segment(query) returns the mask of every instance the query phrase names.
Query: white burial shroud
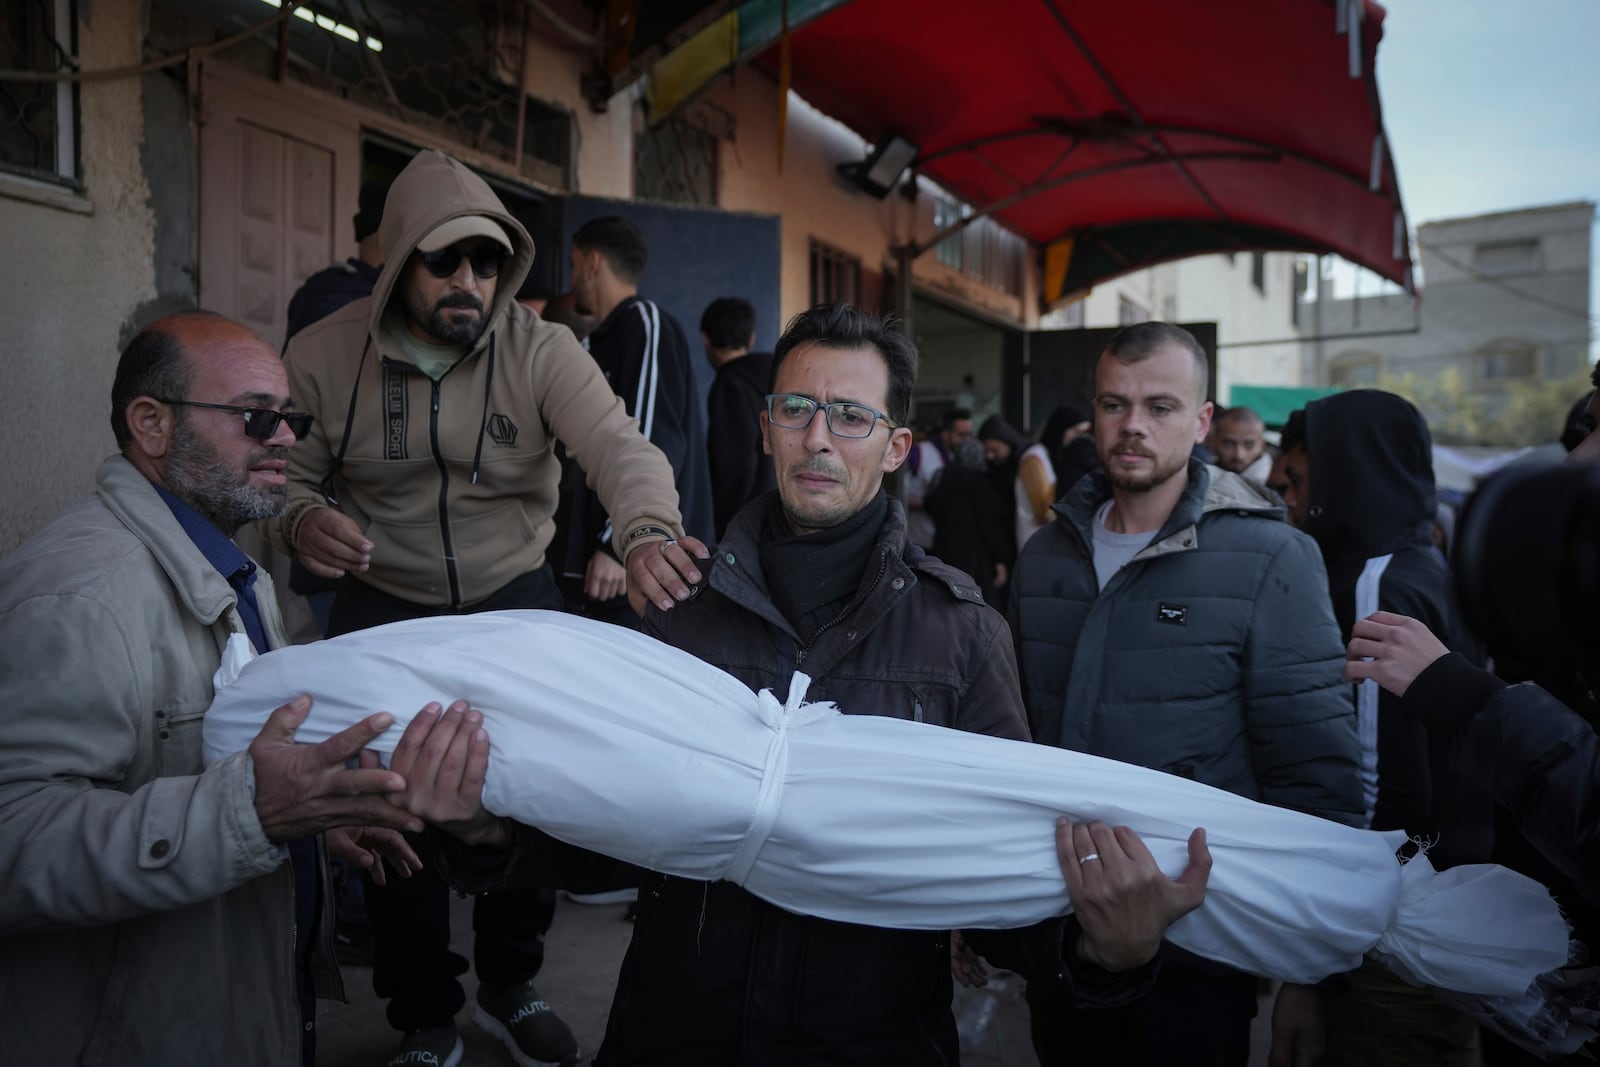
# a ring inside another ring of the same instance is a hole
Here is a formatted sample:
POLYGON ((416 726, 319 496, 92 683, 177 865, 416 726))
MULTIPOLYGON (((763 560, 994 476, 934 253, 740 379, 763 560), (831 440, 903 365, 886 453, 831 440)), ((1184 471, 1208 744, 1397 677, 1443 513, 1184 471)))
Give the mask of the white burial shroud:
POLYGON ((1163 870, 1174 876, 1186 866, 1186 840, 1194 826, 1205 826, 1214 864, 1204 905, 1170 927, 1169 939, 1194 953, 1261 975, 1305 984, 1356 967, 1369 950, 1418 983, 1492 997, 1522 994, 1537 976, 1567 963, 1569 930, 1543 886, 1499 866, 1466 866, 1436 874, 1424 858, 1401 866, 1393 854, 1405 835, 1365 831, 1253 801, 1164 773, 1064 750, 803 703, 806 678, 797 674, 785 703, 648 636, 554 612, 518 611, 406 621, 223 665, 217 698, 203 721, 208 759, 245 749, 273 708, 306 691, 315 703, 296 739, 317 742, 382 709, 399 720, 373 747, 387 758, 411 717, 425 702, 465 699, 483 713, 492 748, 483 800, 486 808, 572 843, 661 872, 699 880, 728 879, 784 909, 847 922, 928 930, 1016 927, 1065 912, 1069 906, 1053 845, 1057 816, 1129 825, 1144 839, 1163 870))

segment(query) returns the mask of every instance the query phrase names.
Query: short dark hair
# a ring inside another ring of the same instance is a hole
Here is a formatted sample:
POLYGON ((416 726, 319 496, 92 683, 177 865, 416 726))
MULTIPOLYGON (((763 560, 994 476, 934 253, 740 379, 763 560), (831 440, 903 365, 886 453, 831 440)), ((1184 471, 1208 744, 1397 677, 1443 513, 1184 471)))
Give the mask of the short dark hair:
POLYGON ((360 188, 358 196, 358 213, 352 218, 355 237, 358 243, 364 239, 377 233, 381 223, 384 207, 392 180, 387 178, 364 181, 360 188))
POLYGON ((1104 353, 1126 364, 1134 364, 1151 357, 1164 346, 1175 344, 1191 353, 1200 387, 1200 403, 1204 403, 1209 387, 1209 361, 1202 346, 1190 332, 1180 327, 1160 321, 1148 321, 1123 328, 1113 335, 1104 353))
POLYGON ((1264 421, 1259 414, 1249 407, 1243 404, 1223 409, 1213 416, 1213 425, 1231 421, 1246 423, 1250 425, 1264 425, 1264 421))
POLYGON ((887 414, 896 425, 903 426, 908 422, 917 375, 918 355, 915 343, 893 316, 879 316, 848 304, 816 305, 791 319, 775 348, 769 390, 774 392, 782 363, 789 352, 806 342, 836 349, 851 349, 873 346, 884 358, 888 371, 887 414))
POLYGON ((572 244, 582 251, 600 251, 613 272, 622 280, 631 284, 637 282, 645 268, 648 256, 648 246, 642 233, 635 224, 618 216, 602 216, 590 220, 579 227, 573 235, 572 244))
POLYGON ((187 399, 192 379, 192 368, 186 351, 171 328, 174 323, 185 320, 217 317, 213 312, 194 310, 162 318, 146 326, 137 333, 121 353, 113 382, 111 397, 111 428, 119 450, 126 451, 133 437, 126 420, 126 408, 136 397, 143 396, 173 400, 187 399))
POLYGON ((1307 421, 1305 409, 1297 409, 1290 414, 1280 433, 1280 453, 1286 453, 1297 448, 1308 452, 1307 421))
POLYGON ((971 420, 972 416, 971 410, 963 407, 954 407, 945 412, 941 421, 941 429, 948 430, 952 428, 956 422, 963 420, 971 420))
POLYGON ((756 320, 754 308, 749 301, 735 297, 723 297, 712 301, 703 312, 700 322, 700 331, 706 335, 710 347, 721 350, 727 350, 747 347, 751 342, 755 330, 756 320))

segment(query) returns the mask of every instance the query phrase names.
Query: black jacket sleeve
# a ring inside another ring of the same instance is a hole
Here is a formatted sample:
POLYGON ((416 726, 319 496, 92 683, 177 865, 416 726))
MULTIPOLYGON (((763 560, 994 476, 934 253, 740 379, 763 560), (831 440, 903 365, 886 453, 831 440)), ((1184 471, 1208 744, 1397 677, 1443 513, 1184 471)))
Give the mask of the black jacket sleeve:
POLYGON ((1587 721, 1540 687, 1527 682, 1509 687, 1456 652, 1433 663, 1413 682, 1404 699, 1404 710, 1452 737, 1451 760, 1461 773, 1477 780, 1496 802, 1508 809, 1519 831, 1574 883, 1590 903, 1600 906, 1600 737, 1587 721))
MULTIPOLYGON (((640 300, 625 308, 615 328, 614 344, 620 353, 610 375, 612 387, 649 441, 662 451, 672 468, 685 531, 709 543, 713 538, 712 506, 703 417, 686 340, 676 322, 650 301, 640 300)), ((610 541, 610 525, 608 520, 594 539, 610 541)), ((595 515, 604 512, 591 490, 590 508, 595 515)))
POLYGON ((719 540, 733 516, 757 493, 761 478, 761 465, 771 463, 761 452, 759 398, 727 373, 719 375, 708 394, 706 444, 713 504, 715 535, 719 540))
POLYGON ((1159 956, 1128 972, 1110 972, 1078 958, 1076 947, 1083 933, 1075 915, 1060 919, 1052 919, 1027 927, 1010 930, 968 930, 963 934, 969 945, 992 965, 1021 975, 1030 987, 1030 1000, 1043 996, 1058 1000, 1062 1005, 1081 1008, 1116 1007, 1145 995, 1154 985, 1160 966, 1159 956))
MULTIPOLYGON (((1403 829, 1417 835, 1430 825, 1433 791, 1433 770, 1430 764, 1428 735, 1425 726, 1399 712, 1399 698, 1378 686, 1377 751, 1378 784, 1372 823, 1373 830, 1403 829)), ((1437 607, 1410 584, 1386 580, 1380 584, 1379 609, 1419 619, 1434 633, 1448 633, 1437 607)))

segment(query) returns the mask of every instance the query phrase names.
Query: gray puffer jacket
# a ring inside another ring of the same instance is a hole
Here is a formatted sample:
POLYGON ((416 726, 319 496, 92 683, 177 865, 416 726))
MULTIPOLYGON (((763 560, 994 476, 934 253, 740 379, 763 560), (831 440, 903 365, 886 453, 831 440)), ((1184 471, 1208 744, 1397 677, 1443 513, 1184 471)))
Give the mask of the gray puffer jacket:
POLYGON ((1103 474, 1085 477, 1054 507, 1058 517, 1030 540, 1018 561, 1012 595, 1012 621, 1030 726, 1039 742, 1159 769, 1255 799, 1355 825, 1363 824, 1358 741, 1349 687, 1342 679, 1344 651, 1328 599, 1321 555, 1312 540, 1285 524, 1275 498, 1241 477, 1190 460, 1188 489, 1155 539, 1098 590, 1092 552, 1094 515, 1111 493, 1103 474))

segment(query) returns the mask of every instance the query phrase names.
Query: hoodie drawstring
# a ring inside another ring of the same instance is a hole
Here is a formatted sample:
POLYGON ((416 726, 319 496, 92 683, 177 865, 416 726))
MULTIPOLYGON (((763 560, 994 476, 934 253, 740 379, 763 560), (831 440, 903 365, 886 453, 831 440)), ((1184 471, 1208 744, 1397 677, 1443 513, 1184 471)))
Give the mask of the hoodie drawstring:
POLYGON ((319 488, 324 499, 331 505, 337 507, 337 500, 333 492, 334 478, 340 470, 350 442, 362 373, 367 355, 372 345, 372 339, 369 331, 366 337, 354 379, 348 405, 341 439, 331 467, 319 488))
POLYGON ((483 443, 486 432, 490 399, 496 356, 495 333, 491 331, 488 349, 488 359, 485 377, 484 398, 479 433, 476 445, 470 483, 476 485, 478 481, 483 443))

